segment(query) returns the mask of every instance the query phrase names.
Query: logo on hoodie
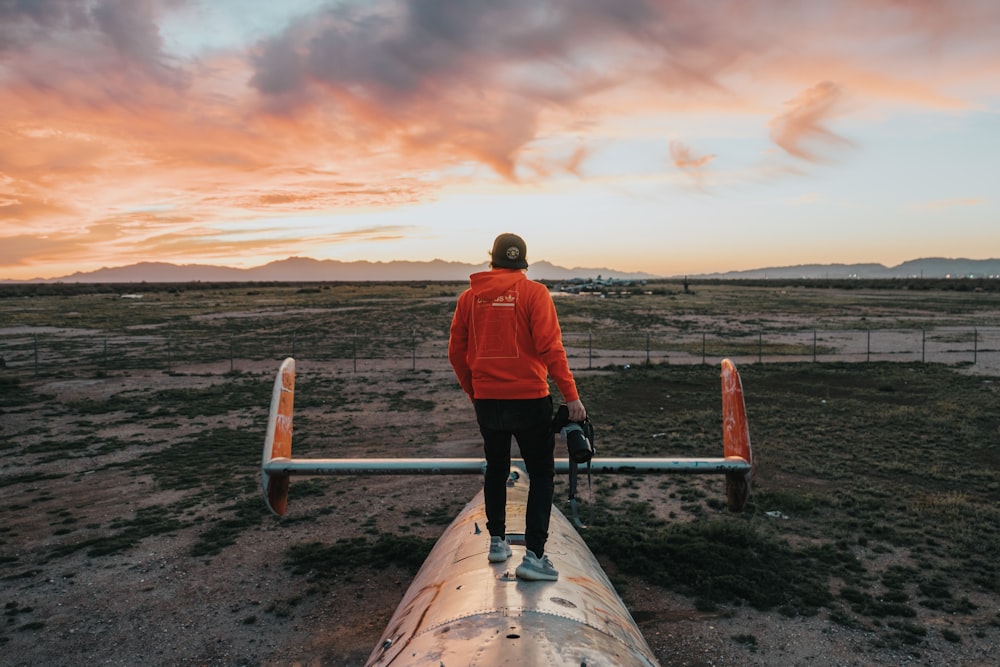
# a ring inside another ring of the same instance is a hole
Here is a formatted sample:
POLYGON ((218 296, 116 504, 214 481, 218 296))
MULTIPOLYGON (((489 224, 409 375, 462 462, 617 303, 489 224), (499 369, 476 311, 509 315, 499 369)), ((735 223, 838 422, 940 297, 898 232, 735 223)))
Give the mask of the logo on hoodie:
POLYGON ((488 305, 494 307, 513 307, 516 305, 517 297, 517 292, 509 292, 502 295, 497 296, 491 299, 487 297, 476 297, 476 303, 483 306, 488 305))
POLYGON ((511 290, 503 294, 493 297, 477 297, 472 323, 472 333, 475 344, 477 357, 481 359, 492 358, 502 358, 506 359, 518 357, 516 304, 518 294, 516 290, 511 290))

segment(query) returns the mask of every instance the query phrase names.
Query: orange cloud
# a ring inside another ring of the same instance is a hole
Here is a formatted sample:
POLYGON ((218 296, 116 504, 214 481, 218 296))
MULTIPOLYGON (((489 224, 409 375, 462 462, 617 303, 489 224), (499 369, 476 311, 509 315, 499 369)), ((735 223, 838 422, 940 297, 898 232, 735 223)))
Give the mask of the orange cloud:
POLYGON ((710 155, 696 156, 689 147, 679 141, 675 140, 670 142, 670 153, 674 166, 688 174, 700 188, 702 184, 704 175, 703 168, 709 164, 716 156, 710 155))
POLYGON ((836 115, 843 96, 842 90, 837 84, 830 82, 822 82, 802 92, 792 100, 786 103, 790 110, 770 122, 771 136, 775 143, 792 156, 810 160, 818 160, 817 154, 806 144, 811 144, 818 140, 825 143, 846 144, 851 143, 825 127, 825 123, 836 115))
POLYGON ((111 258, 117 263, 147 262, 152 256, 161 260, 188 263, 202 261, 225 261, 233 258, 264 254, 283 256, 299 254, 315 247, 364 242, 371 243, 401 239, 416 232, 412 226, 388 225, 345 229, 331 221, 330 230, 303 237, 287 233, 277 221, 270 226, 236 231, 204 226, 185 218, 152 213, 144 214, 137 213, 74 230, 64 229, 54 235, 28 234, 0 235, 0 266, 27 268, 32 266, 63 265, 75 262, 99 265, 111 258))
POLYGON ((714 159, 715 155, 708 155, 697 157, 694 156, 689 147, 680 142, 675 140, 670 142, 670 151, 675 166, 681 169, 698 169, 708 164, 714 159))

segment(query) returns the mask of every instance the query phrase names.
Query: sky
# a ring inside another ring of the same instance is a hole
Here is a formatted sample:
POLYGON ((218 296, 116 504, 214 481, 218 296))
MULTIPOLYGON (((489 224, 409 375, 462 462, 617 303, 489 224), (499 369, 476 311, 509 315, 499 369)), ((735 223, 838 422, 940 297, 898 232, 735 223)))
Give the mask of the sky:
POLYGON ((400 0, 0 0, 0 279, 49 278, 146 261, 250 267, 293 256, 345 260, 485 262, 496 234, 513 231, 526 239, 529 261, 671 276, 815 263, 898 263, 924 257, 998 258, 1000 249, 1000 2, 991 0, 400 0))

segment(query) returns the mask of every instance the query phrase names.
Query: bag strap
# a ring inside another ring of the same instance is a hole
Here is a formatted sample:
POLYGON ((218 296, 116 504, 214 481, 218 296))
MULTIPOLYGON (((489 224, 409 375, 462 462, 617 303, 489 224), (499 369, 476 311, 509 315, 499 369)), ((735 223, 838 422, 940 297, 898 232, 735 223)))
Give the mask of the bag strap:
MULTIPOLYGON (((594 502, 594 497, 592 483, 592 464, 593 458, 596 454, 596 447, 594 443, 594 430, 592 422, 587 417, 581 422, 585 437, 590 444, 591 456, 586 463, 589 503, 588 519, 589 523, 593 524, 594 502)), ((578 463, 572 459, 569 459, 569 500, 571 511, 571 521, 578 529, 587 527, 579 520, 577 499, 578 463)))

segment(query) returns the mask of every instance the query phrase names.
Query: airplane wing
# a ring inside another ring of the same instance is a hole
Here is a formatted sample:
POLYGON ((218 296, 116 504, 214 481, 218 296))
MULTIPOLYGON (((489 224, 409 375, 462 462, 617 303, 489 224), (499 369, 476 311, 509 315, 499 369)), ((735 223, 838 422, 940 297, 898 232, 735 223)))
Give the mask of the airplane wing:
MULTIPOLYGON (((477 458, 293 458, 291 452, 294 394, 295 360, 287 357, 283 362, 275 380, 261 467, 262 491, 268 507, 274 514, 281 516, 286 512, 290 475, 415 474, 482 474, 485 468, 485 460, 477 458)), ((728 509, 740 512, 749 498, 752 469, 752 455, 741 382, 734 365, 727 359, 722 362, 724 446, 723 457, 681 458, 659 457, 594 457, 591 470, 600 473, 669 473, 726 474, 728 509)), ((565 474, 576 464, 568 459, 556 458, 556 473, 565 474)))
MULTIPOLYGON (((659 664, 629 612, 575 526, 553 506, 546 552, 557 564, 560 574, 558 581, 528 582, 518 580, 512 572, 524 550, 524 513, 529 483, 521 461, 514 460, 508 482, 507 521, 513 554, 506 563, 488 562, 489 537, 481 528, 486 522, 482 491, 475 496, 442 534, 409 587, 366 664, 372 667, 388 665, 613 665, 617 667, 650 667, 659 664)), ((295 362, 290 357, 283 362, 275 380, 261 465, 262 493, 269 509, 280 517, 287 509, 290 476, 294 475, 411 474, 483 474, 485 463, 481 458, 293 458, 291 449, 294 396, 295 362)), ((723 423, 723 457, 700 458, 596 458, 591 461, 593 473, 724 473, 729 509, 740 512, 749 498, 753 462, 740 377, 731 362, 722 361, 723 423)), ((555 470, 575 474, 576 462, 558 458, 555 470)))

